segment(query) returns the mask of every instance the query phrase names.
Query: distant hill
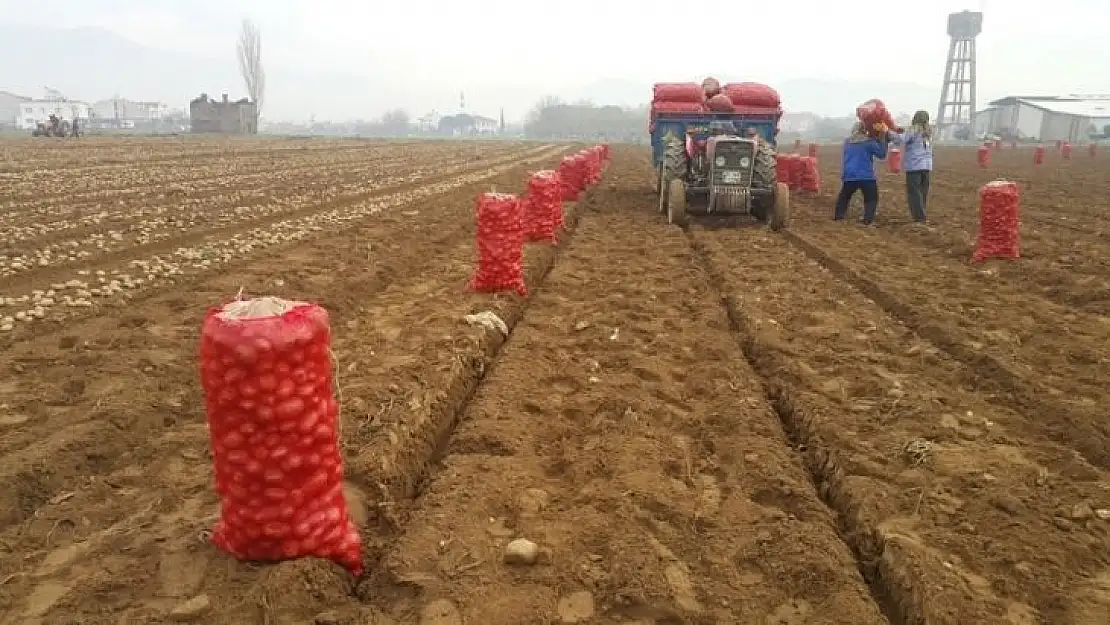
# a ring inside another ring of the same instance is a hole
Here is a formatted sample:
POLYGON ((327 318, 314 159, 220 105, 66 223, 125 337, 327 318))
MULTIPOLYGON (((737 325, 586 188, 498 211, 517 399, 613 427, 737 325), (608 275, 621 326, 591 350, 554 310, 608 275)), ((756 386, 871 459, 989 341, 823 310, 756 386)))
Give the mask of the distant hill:
MULTIPOLYGON (((57 29, 0 23, 0 85, 0 89, 41 98, 44 86, 57 89, 72 99, 93 101, 118 95, 137 100, 158 100, 176 108, 187 108, 189 100, 204 92, 215 98, 225 91, 233 98, 243 97, 244 91, 234 55, 234 42, 229 42, 227 50, 205 51, 192 55, 146 47, 99 28, 57 29)), ((419 100, 420 95, 411 88, 392 86, 366 77, 324 72, 267 67, 266 114, 274 118, 308 116, 307 111, 315 111, 322 119, 332 115, 356 118, 362 110, 377 111, 419 100), (343 94, 341 103, 333 96, 338 93, 343 94)))
MULTIPOLYGON (((877 97, 884 100, 893 111, 904 113, 920 109, 935 111, 940 95, 940 89, 911 83, 888 81, 837 81, 813 78, 786 80, 771 84, 781 93, 786 110, 796 112, 809 112, 824 116, 835 117, 852 115, 856 106, 866 99, 877 97)), ((618 79, 605 79, 588 84, 575 94, 569 94, 566 99, 587 99, 599 104, 618 104, 626 106, 634 106, 643 104, 651 99, 651 83, 640 83, 618 79)), ((742 78, 723 76, 717 76, 723 82, 740 82, 742 78)))

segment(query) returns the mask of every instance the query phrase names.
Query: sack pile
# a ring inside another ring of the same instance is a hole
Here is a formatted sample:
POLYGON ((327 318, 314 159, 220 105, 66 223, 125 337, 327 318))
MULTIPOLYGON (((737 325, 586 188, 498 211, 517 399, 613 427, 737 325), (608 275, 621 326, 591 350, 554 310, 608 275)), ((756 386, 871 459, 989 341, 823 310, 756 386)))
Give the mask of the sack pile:
POLYGON ((552 170, 546 170, 533 173, 528 182, 526 196, 522 200, 525 223, 526 239, 533 242, 549 242, 554 244, 557 240, 556 233, 558 224, 561 223, 562 206, 560 197, 559 182, 556 172, 552 170))

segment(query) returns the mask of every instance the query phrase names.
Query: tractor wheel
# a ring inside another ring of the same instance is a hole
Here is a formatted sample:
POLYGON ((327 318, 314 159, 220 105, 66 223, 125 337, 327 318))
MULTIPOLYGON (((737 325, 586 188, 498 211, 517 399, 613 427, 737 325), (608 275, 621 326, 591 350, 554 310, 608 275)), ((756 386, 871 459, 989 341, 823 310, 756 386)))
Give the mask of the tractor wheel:
POLYGON ((686 226, 688 221, 687 216, 687 209, 686 186, 684 181, 680 179, 673 179, 666 183, 666 199, 667 203, 666 212, 668 223, 682 227, 686 226))
POLYGON ((790 217, 790 194, 788 186, 783 183, 778 183, 775 188, 774 201, 771 213, 768 220, 768 225, 772 231, 780 231, 789 227, 790 217))

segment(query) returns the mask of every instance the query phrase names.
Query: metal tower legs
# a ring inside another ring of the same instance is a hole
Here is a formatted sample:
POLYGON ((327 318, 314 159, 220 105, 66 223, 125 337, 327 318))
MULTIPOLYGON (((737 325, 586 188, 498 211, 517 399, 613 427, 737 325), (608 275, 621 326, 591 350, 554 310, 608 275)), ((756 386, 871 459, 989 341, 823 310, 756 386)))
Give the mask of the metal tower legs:
POLYGON ((944 80, 936 123, 939 134, 950 138, 952 128, 966 125, 970 127, 974 117, 976 102, 976 44, 974 38, 951 38, 944 80))

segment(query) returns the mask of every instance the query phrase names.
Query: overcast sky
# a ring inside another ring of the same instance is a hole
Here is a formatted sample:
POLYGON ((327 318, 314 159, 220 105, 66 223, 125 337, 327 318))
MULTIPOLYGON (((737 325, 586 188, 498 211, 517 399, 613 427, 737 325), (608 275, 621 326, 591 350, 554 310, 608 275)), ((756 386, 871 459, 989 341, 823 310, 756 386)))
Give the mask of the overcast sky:
MULTIPOLYGON (((728 0, 431 0, 404 2, 361 0, 0 0, 0 21, 37 25, 102 27, 144 45, 180 51, 206 50, 206 56, 232 56, 241 18, 253 18, 262 32, 264 63, 274 66, 337 70, 355 74, 386 74, 411 84, 440 83, 480 101, 484 93, 541 92, 568 93, 595 80, 614 78, 637 81, 696 80, 710 73, 728 73, 771 83, 788 78, 881 78, 939 86, 947 50, 946 13, 966 9, 986 11, 984 31, 979 40, 980 102, 1012 93, 1110 92, 1110 0, 916 0, 847 1, 843 0, 779 0, 763 2, 728 0)), ((453 102, 438 102, 428 107, 450 108, 453 102)))

